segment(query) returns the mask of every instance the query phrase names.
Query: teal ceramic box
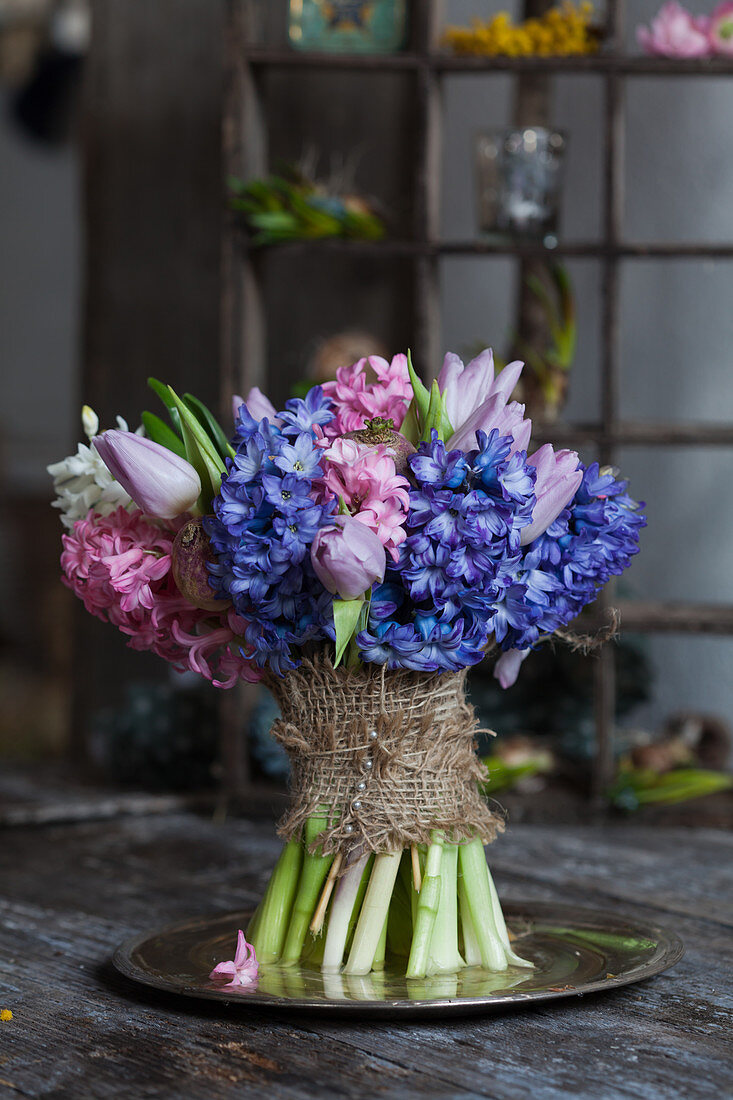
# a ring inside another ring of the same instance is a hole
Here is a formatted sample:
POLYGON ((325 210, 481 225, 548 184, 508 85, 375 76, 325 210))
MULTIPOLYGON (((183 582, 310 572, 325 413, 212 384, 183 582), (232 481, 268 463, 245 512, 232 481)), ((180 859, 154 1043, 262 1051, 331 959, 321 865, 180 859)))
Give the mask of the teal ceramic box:
POLYGON ((406 15, 405 0, 289 0, 289 38, 293 47, 303 50, 348 53, 387 53, 399 51, 404 44, 406 29, 406 15))

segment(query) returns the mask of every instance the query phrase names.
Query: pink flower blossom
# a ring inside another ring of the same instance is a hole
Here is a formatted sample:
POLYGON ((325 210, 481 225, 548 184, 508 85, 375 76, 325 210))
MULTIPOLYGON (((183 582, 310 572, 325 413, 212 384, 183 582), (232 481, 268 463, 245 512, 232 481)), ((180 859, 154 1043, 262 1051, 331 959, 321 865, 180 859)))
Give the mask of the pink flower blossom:
POLYGON ((709 39, 712 51, 717 54, 728 56, 733 56, 733 2, 726 0, 713 11, 709 21, 709 39))
POLYGON ((502 689, 509 689, 516 681, 522 664, 531 649, 511 649, 501 654, 494 667, 493 675, 499 682, 502 689))
POLYGON ((91 511, 85 519, 76 521, 70 534, 64 535, 61 562, 65 583, 83 602, 87 611, 104 621, 109 621, 128 637, 128 645, 135 650, 150 650, 168 661, 179 671, 194 670, 219 687, 232 687, 240 678, 254 683, 262 673, 240 653, 241 637, 247 624, 230 608, 218 613, 195 608, 183 598, 176 586, 171 571, 171 554, 176 525, 163 528, 145 519, 140 511, 128 512, 121 507, 107 517, 91 511))
POLYGON ((319 502, 324 502, 334 495, 341 498, 355 519, 372 529, 395 561, 399 558, 398 547, 406 538, 404 526, 409 508, 409 483, 406 478, 396 473, 394 458, 387 451, 387 444, 372 448, 344 438, 338 438, 323 453, 324 474, 316 486, 319 502))
POLYGON ((209 976, 210 980, 215 981, 223 979, 229 979, 224 988, 234 987, 240 985, 245 986, 253 984, 257 981, 259 969, 254 947, 246 941, 243 930, 239 930, 235 955, 233 960, 221 962, 214 967, 209 976))
POLYGON ((367 419, 378 417, 393 420, 395 428, 399 429, 413 395, 407 364, 407 356, 398 353, 389 363, 378 355, 361 359, 351 366, 338 368, 336 380, 324 383, 322 387, 323 393, 334 402, 335 418, 325 426, 325 434, 331 438, 364 428, 367 419))
POLYGON ((710 56, 709 26, 711 21, 705 16, 695 17, 676 0, 668 0, 651 21, 650 26, 639 25, 636 32, 638 44, 650 55, 683 58, 697 58, 710 56))

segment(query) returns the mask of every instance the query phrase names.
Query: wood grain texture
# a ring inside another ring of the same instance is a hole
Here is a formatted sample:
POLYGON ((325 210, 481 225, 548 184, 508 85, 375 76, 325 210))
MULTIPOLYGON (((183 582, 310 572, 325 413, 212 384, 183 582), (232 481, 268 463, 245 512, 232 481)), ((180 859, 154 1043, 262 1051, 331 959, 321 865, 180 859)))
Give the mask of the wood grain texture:
POLYGON ((665 923, 683 935, 688 953, 675 969, 640 986, 549 1007, 481 1018, 434 1023, 352 1022, 258 1013, 158 994, 130 984, 112 971, 108 961, 114 946, 125 936, 178 919, 252 906, 279 848, 270 825, 241 821, 220 824, 185 813, 98 823, 4 830, 0 835, 0 1007, 11 1007, 15 1018, 0 1026, 0 1097, 107 1098, 232 1098, 246 1095, 305 1100, 331 1093, 340 1097, 441 1097, 558 1100, 570 1096, 607 1100, 723 1097, 732 1091, 730 1027, 732 938, 731 873, 733 837, 710 830, 516 826, 497 842, 491 854, 499 888, 506 898, 571 902, 665 923))

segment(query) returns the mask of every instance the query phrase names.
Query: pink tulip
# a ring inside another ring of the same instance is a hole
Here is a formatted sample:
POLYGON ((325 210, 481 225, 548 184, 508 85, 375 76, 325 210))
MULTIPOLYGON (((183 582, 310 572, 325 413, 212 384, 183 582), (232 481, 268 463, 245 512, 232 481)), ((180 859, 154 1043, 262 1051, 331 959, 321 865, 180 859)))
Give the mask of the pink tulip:
POLYGON ((542 534, 554 521, 574 496, 582 481, 582 470, 578 470, 579 458, 576 452, 567 450, 554 451, 551 444, 546 444, 527 459, 527 464, 535 467, 537 476, 535 486, 536 503, 533 511, 531 524, 521 531, 520 543, 524 546, 529 544, 542 534))
POLYGON ((681 58, 699 58, 709 56, 711 51, 709 36, 710 20, 705 16, 694 17, 676 0, 669 0, 661 8, 648 27, 641 25, 637 27, 637 40, 646 53, 651 55, 681 58))
POLYGON ((311 545, 311 559, 315 572, 326 590, 344 600, 357 599, 375 583, 383 580, 386 564, 385 549, 378 535, 366 524, 349 515, 335 516, 331 524, 320 529, 311 545))
POLYGON ((711 47, 714 53, 733 57, 733 2, 726 0, 715 9, 710 18, 709 25, 709 39, 711 47))
POLYGON ((531 650, 527 649, 511 649, 501 654, 494 667, 493 675, 498 681, 503 689, 508 689, 516 682, 522 663, 531 650))
POLYGON ((228 979, 224 988, 251 985, 257 981, 259 968, 254 947, 246 942, 243 930, 239 930, 235 959, 219 963, 211 972, 209 978, 213 981, 228 979))
POLYGON ((158 518, 172 519, 191 510, 201 493, 200 479, 192 465, 165 447, 149 439, 127 431, 111 429, 92 439, 92 443, 115 480, 124 488, 144 514, 158 518))

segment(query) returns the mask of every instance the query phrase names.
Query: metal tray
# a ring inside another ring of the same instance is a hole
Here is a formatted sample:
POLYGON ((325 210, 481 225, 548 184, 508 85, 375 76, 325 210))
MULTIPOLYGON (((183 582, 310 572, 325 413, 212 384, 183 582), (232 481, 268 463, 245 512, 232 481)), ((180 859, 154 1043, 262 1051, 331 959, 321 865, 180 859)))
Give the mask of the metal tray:
POLYGON ((422 980, 408 979, 394 967, 363 977, 322 973, 318 968, 262 966, 256 986, 224 988, 207 978, 215 963, 233 957, 238 928, 245 928, 250 914, 236 913, 187 921, 128 940, 118 948, 112 960, 117 970, 128 978, 153 988, 190 997, 219 1001, 236 1007, 379 1017, 442 1016, 477 1014, 613 989, 646 979, 674 965, 685 952, 680 939, 671 931, 633 919, 571 906, 528 902, 503 905, 516 952, 536 964, 533 970, 514 968, 496 974, 475 967, 422 980))

